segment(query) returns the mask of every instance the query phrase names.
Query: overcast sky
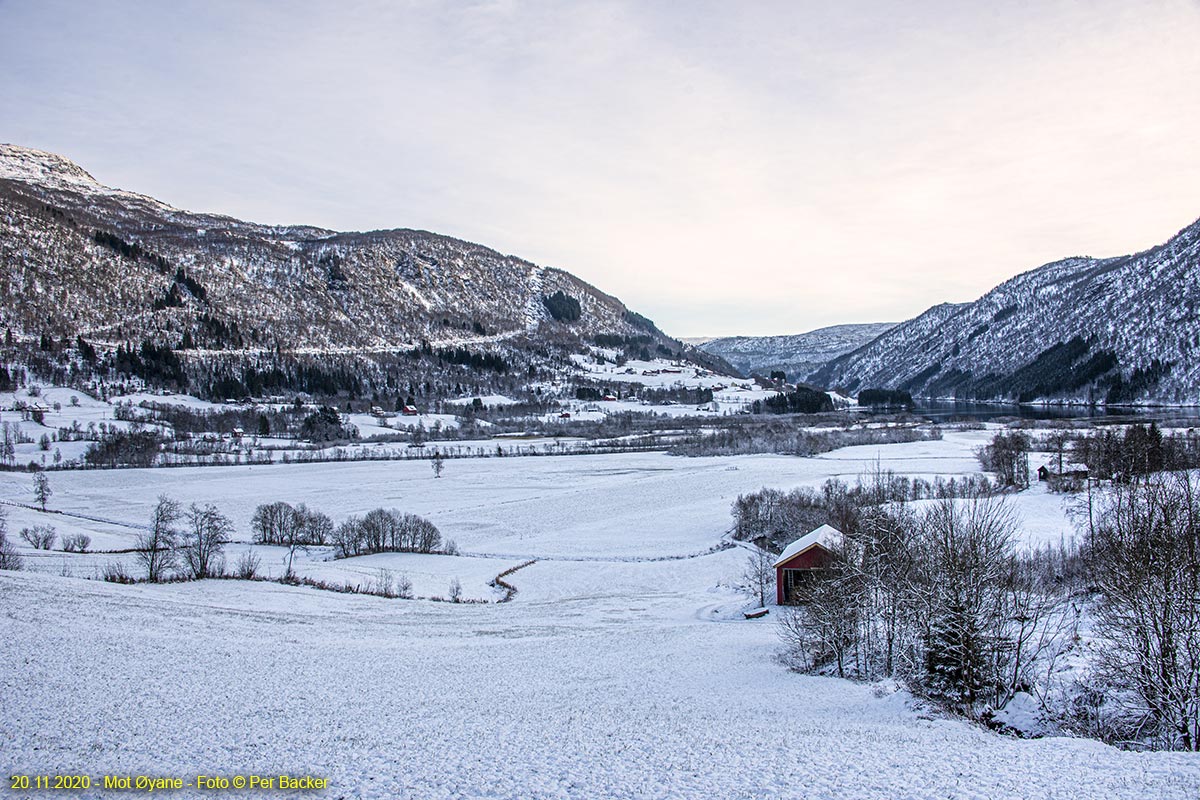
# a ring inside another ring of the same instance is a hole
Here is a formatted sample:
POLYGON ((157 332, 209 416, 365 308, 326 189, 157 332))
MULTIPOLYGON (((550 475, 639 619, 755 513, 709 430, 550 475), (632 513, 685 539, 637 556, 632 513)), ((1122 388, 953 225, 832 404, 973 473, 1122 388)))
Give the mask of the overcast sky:
POLYGON ((1200 216, 1200 0, 1000 0, 713 2, 139 2, 0 0, 0 140, 64 154, 106 184, 150 194, 177 206, 270 223, 305 223, 346 230, 409 227, 449 234, 576 273, 680 336, 793 333, 834 323, 903 320, 938 302, 972 300, 1010 276, 1066 255, 1118 255, 1156 245, 1200 216))

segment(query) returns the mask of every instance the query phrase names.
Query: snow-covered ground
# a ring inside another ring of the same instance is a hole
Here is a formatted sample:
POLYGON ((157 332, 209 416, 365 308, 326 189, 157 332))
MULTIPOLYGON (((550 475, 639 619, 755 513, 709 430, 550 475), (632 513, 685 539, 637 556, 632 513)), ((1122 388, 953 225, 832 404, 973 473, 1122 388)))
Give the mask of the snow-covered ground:
MULTIPOLYGON (((214 503, 233 519, 241 539, 249 539, 249 521, 258 504, 277 501, 304 502, 331 515, 335 522, 380 506, 425 515, 466 552, 523 557, 583 557, 596 555, 649 558, 690 554, 713 547, 730 527, 730 505, 738 495, 764 487, 820 486, 830 476, 850 481, 878 465, 904 474, 927 477, 979 473, 973 449, 989 437, 985 431, 947 434, 943 441, 845 448, 813 458, 766 455, 736 457, 680 458, 658 452, 514 459, 455 459, 446 462, 442 478, 435 478, 428 461, 345 462, 133 470, 52 472, 53 509, 126 524, 144 525, 159 494, 184 502, 214 503)), ((0 472, 0 500, 32 504, 32 475, 0 472)))
MULTIPOLYGON (((943 441, 850 448, 808 459, 771 456, 689 459, 651 453, 452 461, 438 480, 425 463, 396 462, 54 473, 53 516, 9 505, 9 530, 47 518, 117 547, 145 521, 157 494, 219 505, 245 534, 255 504, 277 500, 303 501, 340 519, 381 505, 425 515, 462 548, 464 556, 382 555, 329 563, 319 551, 299 557, 300 572, 334 581, 373 581, 382 569, 409 576, 417 594, 446 594, 449 579, 458 576, 468 597, 497 599, 487 582, 531 556, 539 560, 507 578, 520 590, 510 604, 460 605, 336 594, 308 588, 233 581, 125 586, 61 577, 53 566, 38 573, 0 573, 0 698, 0 766, 12 773, 173 774, 315 774, 332 780, 328 797, 497 798, 1194 798, 1200 795, 1200 760, 1195 755, 1123 752, 1085 739, 1016 740, 922 712, 902 692, 791 673, 774 659, 779 646, 771 616, 748 622, 738 613, 749 603, 733 589, 746 559, 741 547, 712 551, 730 525, 729 504, 738 493, 769 486, 818 485, 831 475, 851 479, 876 464, 915 477, 977 472, 973 451, 989 433, 949 433, 943 441)), ((1029 539, 1045 540, 1062 498, 1036 491, 1021 500, 1038 519, 1029 539)), ((29 475, 0 474, 0 499, 29 503, 29 475)), ((280 548, 257 548, 268 570, 280 569, 280 548)))
POLYGON ((601 401, 594 403, 566 403, 576 419, 595 420, 612 413, 623 412, 652 413, 665 416, 704 416, 737 413, 755 401, 764 399, 778 392, 761 388, 752 380, 736 379, 716 374, 690 363, 656 359, 647 361, 634 359, 620 365, 609 363, 618 353, 600 348, 593 348, 593 354, 577 354, 570 356, 573 362, 591 380, 650 388, 708 388, 713 390, 714 404, 705 404, 700 407, 684 404, 665 404, 644 405, 636 400, 601 401))
POLYGON ((498 408, 518 404, 520 401, 508 397, 504 395, 494 394, 454 399, 445 401, 445 405, 472 405, 477 398, 485 408, 498 408))
POLYGON ((790 673, 771 658, 777 646, 771 620, 714 622, 714 607, 739 602, 710 581, 739 567, 736 554, 724 553, 683 562, 612 565, 613 581, 592 575, 602 568, 539 563, 513 577, 523 591, 511 605, 463 606, 348 596, 276 585, 230 582, 128 587, 22 573, 0 576, 6 647, 0 650, 0 684, 6 697, 1 761, 8 772, 114 774, 313 774, 330 778, 328 797, 499 798, 948 798, 1194 798, 1200 786, 1200 762, 1193 755, 1125 753, 1084 739, 1006 739, 960 722, 926 717, 907 707, 903 693, 877 696, 871 687, 790 673))

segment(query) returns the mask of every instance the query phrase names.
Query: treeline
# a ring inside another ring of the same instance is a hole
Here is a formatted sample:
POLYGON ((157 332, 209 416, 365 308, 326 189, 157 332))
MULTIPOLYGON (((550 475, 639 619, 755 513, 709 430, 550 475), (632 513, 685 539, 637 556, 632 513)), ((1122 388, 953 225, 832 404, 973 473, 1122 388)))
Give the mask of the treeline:
POLYGON ((792 391, 774 395, 765 399, 754 401, 751 407, 754 413, 792 414, 797 413, 809 414, 834 411, 832 400, 828 393, 801 386, 792 391))
POLYGON ((678 455, 693 456, 740 455, 763 453, 807 456, 855 445, 877 445, 940 439, 942 434, 936 429, 924 430, 910 426, 895 426, 842 430, 815 431, 802 428, 791 422, 782 420, 776 422, 769 419, 730 427, 720 427, 708 432, 690 436, 684 441, 672 447, 669 452, 678 455))
POLYGON ((170 264, 165 258, 158 254, 143 248, 140 244, 127 242, 115 234, 97 229, 93 234, 93 241, 130 260, 144 260, 151 264, 160 272, 166 274, 170 272, 170 264))
POLYGON ((133 347, 118 346, 113 359, 113 369, 119 374, 139 377, 149 385, 167 385, 182 389, 188 387, 188 378, 181 361, 170 347, 158 345, 146 339, 136 351, 133 347))
POLYGON ((155 466, 162 448, 166 440, 158 430, 133 426, 127 430, 111 427, 107 431, 100 434, 100 438, 89 446, 84 455, 84 461, 88 466, 113 468, 124 467, 150 467, 155 466))
MULTIPOLYGON (((1135 367, 1126 375, 1115 352, 1096 347, 1096 340, 1076 336, 1069 340, 1057 342, 1042 350, 1029 362, 1006 374, 989 373, 981 376, 968 369, 952 368, 943 370, 943 363, 939 361, 909 380, 900 388, 919 392, 928 396, 953 396, 963 399, 989 400, 1003 398, 1024 402, 1059 397, 1078 397, 1090 402, 1116 405, 1134 402, 1151 394, 1163 379, 1170 375, 1174 363, 1153 358, 1149 364, 1135 367)), ((987 331, 984 324, 970 334, 968 342, 987 331)), ((957 356, 960 348, 956 344, 951 355, 957 356)))
POLYGON ((597 346, 611 349, 628 348, 640 348, 654 343, 652 337, 648 335, 631 335, 627 336, 612 334, 598 334, 592 337, 592 342, 597 346))
POLYGON ((910 392, 903 390, 873 388, 861 390, 857 397, 857 401, 860 406, 867 406, 901 408, 911 408, 913 404, 913 399, 910 392))
POLYGON ((986 476, 936 477, 932 481, 895 474, 891 471, 879 470, 864 479, 861 475, 852 485, 835 478, 827 480, 820 490, 800 487, 787 491, 765 487, 759 491, 739 495, 732 508, 733 538, 778 552, 793 541, 826 523, 840 530, 856 527, 862 509, 887 503, 901 503, 924 500, 985 497, 995 493, 996 488, 986 476))
POLYGON ((1164 435, 1156 423, 1130 425, 1123 432, 1105 430, 1075 437, 1070 447, 1072 459, 1086 465, 1092 477, 1126 481, 1133 477, 1163 471, 1200 469, 1200 437, 1192 430, 1164 435))
POLYGON ((473 352, 462 348, 437 350, 437 358, 442 362, 464 366, 474 370, 487 370, 503 374, 509 371, 511 365, 499 354, 473 352))
POLYGON ((1029 457, 1035 449, 1049 455, 1046 466, 1051 472, 1051 489, 1075 492, 1084 488, 1082 477, 1127 482, 1134 477, 1165 471, 1200 469, 1200 437, 1192 430, 1164 435, 1155 421, 1147 424, 1132 424, 1122 430, 1113 428, 1090 432, 1082 432, 1063 429, 1054 430, 1035 439, 1028 433, 1018 430, 1000 431, 978 454, 982 469, 996 473, 999 484, 1018 489, 1026 488, 1032 481, 1029 457), (1086 474, 1080 477, 1080 466, 1086 474))
POLYGON ((315 442, 347 441, 358 438, 358 430, 356 426, 342 420, 341 416, 337 410, 328 406, 323 406, 308 415, 303 421, 300 428, 300 435, 305 439, 315 442))
POLYGON ((567 323, 578 321, 581 317, 582 311, 580 303, 577 299, 559 290, 551 295, 543 296, 542 301, 552 318, 557 321, 567 323))

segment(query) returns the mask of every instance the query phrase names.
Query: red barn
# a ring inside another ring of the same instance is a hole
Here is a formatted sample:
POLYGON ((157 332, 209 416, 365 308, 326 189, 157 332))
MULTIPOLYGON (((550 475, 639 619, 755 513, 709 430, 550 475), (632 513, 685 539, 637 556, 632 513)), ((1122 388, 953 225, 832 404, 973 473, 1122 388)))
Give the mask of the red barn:
POLYGON ((782 605, 790 601, 794 590, 812 577, 814 572, 824 569, 828 564, 834 552, 841 545, 842 533, 830 525, 823 525, 789 545, 775 562, 777 595, 777 603, 782 605))

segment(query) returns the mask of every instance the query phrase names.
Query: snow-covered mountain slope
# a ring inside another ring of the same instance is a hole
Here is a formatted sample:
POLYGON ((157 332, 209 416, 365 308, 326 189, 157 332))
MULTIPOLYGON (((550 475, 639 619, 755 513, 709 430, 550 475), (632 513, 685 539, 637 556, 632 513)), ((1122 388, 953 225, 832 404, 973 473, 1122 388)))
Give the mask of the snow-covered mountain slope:
POLYGON ((973 303, 940 305, 896 327, 861 348, 833 360, 809 377, 818 384, 855 391, 870 387, 903 388, 917 395, 966 398, 1126 403, 1135 402, 1200 404, 1200 226, 1196 221, 1163 245, 1134 255, 1104 259, 1078 257, 1048 264, 1006 281, 973 303))
POLYGON ((208 350, 298 354, 386 351, 418 346, 539 349, 550 343, 571 343, 599 336, 645 337, 651 349, 660 344, 677 353, 683 348, 615 299, 563 270, 543 267, 472 243, 418 230, 338 232, 313 227, 260 225, 217 215, 186 212, 145 196, 105 187, 80 167, 60 156, 11 145, 0 145, 0 323, 19 338, 45 336, 72 341, 79 335, 98 345, 150 341, 188 350, 196 358, 208 350), (557 318, 543 298, 564 294, 557 318))
POLYGON ((692 340, 688 341, 706 351, 720 356, 743 372, 765 374, 778 370, 784 371, 790 379, 803 378, 833 358, 861 347, 893 327, 895 323, 868 323, 831 326, 801 334, 758 337, 742 336, 692 340))

